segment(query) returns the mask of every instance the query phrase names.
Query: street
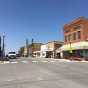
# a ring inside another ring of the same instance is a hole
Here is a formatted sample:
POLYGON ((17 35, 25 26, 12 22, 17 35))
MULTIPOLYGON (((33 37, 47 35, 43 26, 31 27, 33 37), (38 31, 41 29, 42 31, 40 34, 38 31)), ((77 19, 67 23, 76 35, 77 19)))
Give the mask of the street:
POLYGON ((0 88, 88 88, 88 62, 72 62, 74 61, 70 62, 70 61, 68 62, 55 59, 41 58, 21 58, 17 60, 12 62, 8 62, 0 63, 0 88))

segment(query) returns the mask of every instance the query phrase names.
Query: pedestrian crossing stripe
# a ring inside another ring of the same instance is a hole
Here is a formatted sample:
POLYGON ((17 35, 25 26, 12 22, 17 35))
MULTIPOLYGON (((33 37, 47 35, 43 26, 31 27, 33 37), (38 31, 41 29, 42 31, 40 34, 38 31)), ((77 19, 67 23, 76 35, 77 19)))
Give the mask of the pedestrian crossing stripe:
POLYGON ((13 64, 18 63, 17 61, 15 62, 9 62, 13 64))
MULTIPOLYGON (((39 61, 35 60, 31 62, 35 63, 48 63, 61 62, 65 62, 72 63, 70 62, 79 63, 88 63, 88 61, 76 61, 64 60, 59 60, 57 61, 51 60, 52 61, 44 60, 39 61)), ((0 64, 10 64, 11 62, 11 64, 24 63, 25 64, 30 62, 31 61, 24 61, 16 62, 18 61, 13 62, 7 61, 0 61, 0 64)))
POLYGON ((50 62, 54 62, 56 61, 52 61, 50 62))
POLYGON ((11 63, 8 61, 4 61, 5 65, 7 63, 11 63))
POLYGON ((49 61, 40 61, 45 63, 49 61))
POLYGON ((31 61, 35 63, 39 61, 31 61))
POLYGON ((23 63, 28 63, 28 61, 20 61, 23 63))

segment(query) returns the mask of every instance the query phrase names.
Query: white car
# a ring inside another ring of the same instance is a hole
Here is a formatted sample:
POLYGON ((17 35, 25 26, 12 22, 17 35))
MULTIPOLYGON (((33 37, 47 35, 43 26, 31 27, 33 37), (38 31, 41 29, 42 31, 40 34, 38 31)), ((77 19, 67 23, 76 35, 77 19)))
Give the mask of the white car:
POLYGON ((9 52, 8 54, 8 58, 11 59, 16 59, 16 53, 14 52, 9 52))

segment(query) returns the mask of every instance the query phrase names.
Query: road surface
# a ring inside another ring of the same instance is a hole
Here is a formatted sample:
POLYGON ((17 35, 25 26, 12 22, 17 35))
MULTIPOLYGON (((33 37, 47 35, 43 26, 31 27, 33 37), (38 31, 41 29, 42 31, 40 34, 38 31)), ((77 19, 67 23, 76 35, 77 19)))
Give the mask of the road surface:
POLYGON ((12 62, 8 62, 0 63, 0 88, 88 88, 88 62, 73 62, 61 60, 57 60, 45 58, 21 58, 17 60, 12 62))

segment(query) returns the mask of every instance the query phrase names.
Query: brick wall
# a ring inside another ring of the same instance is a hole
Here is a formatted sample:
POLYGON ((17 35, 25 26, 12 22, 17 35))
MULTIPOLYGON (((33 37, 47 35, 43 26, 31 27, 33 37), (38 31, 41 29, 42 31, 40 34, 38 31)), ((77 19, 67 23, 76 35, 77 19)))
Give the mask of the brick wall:
POLYGON ((83 18, 79 18, 68 24, 64 25, 64 43, 67 44, 71 42, 72 43, 82 41, 86 41, 88 38, 88 19, 81 17, 83 18), (80 36, 79 37, 79 35, 80 35, 80 36))

